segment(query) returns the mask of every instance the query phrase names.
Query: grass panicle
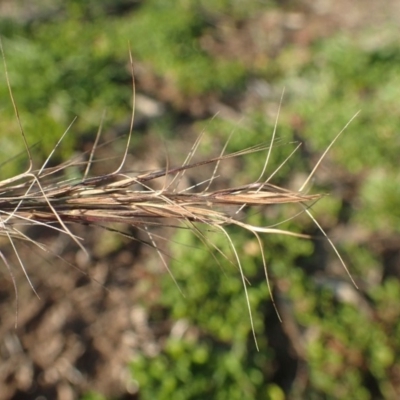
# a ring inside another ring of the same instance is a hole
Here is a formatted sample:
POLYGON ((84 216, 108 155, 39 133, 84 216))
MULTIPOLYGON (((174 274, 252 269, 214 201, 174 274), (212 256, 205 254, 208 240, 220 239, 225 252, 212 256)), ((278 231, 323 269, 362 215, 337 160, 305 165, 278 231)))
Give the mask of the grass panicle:
MULTIPOLYGON (((84 250, 83 239, 73 234, 70 228, 72 224, 107 227, 107 224, 121 223, 130 225, 146 232, 149 236, 151 246, 155 246, 167 270, 168 265, 149 230, 153 225, 182 226, 190 229, 213 251, 214 247, 195 225, 203 224, 226 235, 241 276, 255 341, 255 334, 247 289, 247 283, 240 260, 240 255, 225 228, 229 225, 236 225, 253 233, 257 239, 262 256, 266 278, 272 301, 278 316, 278 311, 273 298, 260 233, 285 234, 304 238, 309 236, 272 227, 254 226, 242 220, 239 213, 244 207, 266 206, 291 203, 298 203, 301 210, 310 216, 324 235, 324 231, 311 215, 309 205, 322 197, 318 194, 305 194, 303 190, 315 171, 315 167, 299 191, 292 191, 273 185, 270 181, 280 167, 264 179, 274 142, 277 120, 270 145, 263 144, 231 154, 225 154, 226 145, 219 156, 197 162, 191 161, 201 141, 201 137, 196 141, 183 164, 154 171, 133 174, 124 171, 133 128, 135 101, 135 84, 132 78, 133 103, 131 123, 126 146, 121 162, 115 171, 105 175, 91 176, 90 172, 101 133, 101 125, 92 149, 85 158, 79 157, 65 162, 57 166, 49 166, 51 158, 69 130, 69 127, 40 168, 34 170, 32 157, 12 92, 4 56, 4 66, 11 100, 29 160, 29 166, 25 172, 0 182, 0 234, 8 238, 27 279, 34 290, 14 242, 18 239, 37 245, 41 250, 45 249, 41 243, 36 242, 24 233, 24 225, 40 225, 67 235, 84 250), (257 181, 241 186, 222 189, 212 189, 220 164, 226 160, 260 151, 265 151, 267 155, 261 174, 257 181), (185 173, 206 165, 214 165, 214 170, 210 178, 189 188, 178 189, 185 173), (81 178, 66 179, 68 168, 81 169, 81 178), (162 188, 155 190, 153 182, 162 178, 162 188)), ((0 256, 10 272, 18 300, 18 293, 11 267, 0 251, 0 256)), ((348 271, 334 245, 328 238, 329 242, 339 257, 344 267, 348 271)), ((326 151, 317 163, 316 168, 325 156, 326 151)), ((341 131, 329 147, 327 151, 341 133, 341 131)), ((131 67, 133 62, 130 54, 131 67)))

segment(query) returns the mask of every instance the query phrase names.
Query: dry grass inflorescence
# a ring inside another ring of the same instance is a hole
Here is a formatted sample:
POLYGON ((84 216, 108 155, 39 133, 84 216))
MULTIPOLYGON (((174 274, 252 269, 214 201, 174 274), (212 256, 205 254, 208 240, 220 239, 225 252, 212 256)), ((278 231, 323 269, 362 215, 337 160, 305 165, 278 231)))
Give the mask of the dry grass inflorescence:
MULTIPOLYGON (((325 236, 338 256, 348 274, 352 278, 335 247, 310 212, 310 205, 321 198, 321 194, 306 194, 305 189, 329 149, 347 126, 335 137, 298 191, 287 190, 271 183, 273 177, 287 160, 297 150, 298 146, 276 170, 267 175, 268 163, 274 146, 277 120, 270 144, 262 144, 230 154, 225 153, 227 142, 219 156, 199 161, 192 161, 201 141, 201 135, 196 141, 183 163, 177 166, 169 165, 159 170, 133 174, 124 170, 133 129, 135 101, 133 103, 131 123, 125 150, 118 168, 105 175, 92 176, 91 168, 96 159, 96 151, 100 145, 101 125, 91 151, 56 166, 50 166, 50 161, 69 129, 62 136, 40 168, 35 168, 29 145, 23 129, 9 79, 5 59, 3 54, 4 65, 10 96, 30 164, 25 172, 0 182, 0 231, 9 241, 32 290, 36 292, 18 252, 17 242, 22 241, 33 245, 44 251, 50 251, 42 244, 25 234, 25 226, 39 225, 66 235, 84 251, 83 238, 76 236, 71 230, 71 224, 99 226, 122 235, 127 234, 112 228, 115 223, 127 224, 145 232, 148 238, 145 244, 154 247, 165 267, 174 279, 163 253, 158 247, 151 228, 155 226, 183 227, 192 230, 210 251, 222 253, 197 226, 201 224, 214 231, 218 231, 225 235, 233 254, 233 263, 238 267, 242 281, 254 337, 256 342, 249 299, 247 293, 247 281, 241 265, 240 255, 225 228, 229 225, 235 225, 254 234, 258 242, 269 290, 273 301, 260 234, 284 234, 305 238, 309 236, 266 226, 254 226, 245 222, 239 212, 248 207, 277 205, 291 203, 299 204, 299 213, 307 213, 325 236), (251 154, 255 152, 266 152, 265 162, 257 180, 241 186, 213 190, 213 183, 217 179, 220 164, 226 160, 251 154), (214 167, 210 178, 191 187, 181 188, 180 182, 187 171, 210 165, 214 167), (69 169, 81 171, 79 177, 67 178, 69 169), (162 182, 154 186, 155 180, 162 182)), ((10 264, 1 251, 0 257, 7 268, 13 281, 18 304, 18 290, 10 264)), ((135 97, 135 85, 133 80, 133 101, 135 97)), ((18 320, 18 305, 16 320, 18 320)))

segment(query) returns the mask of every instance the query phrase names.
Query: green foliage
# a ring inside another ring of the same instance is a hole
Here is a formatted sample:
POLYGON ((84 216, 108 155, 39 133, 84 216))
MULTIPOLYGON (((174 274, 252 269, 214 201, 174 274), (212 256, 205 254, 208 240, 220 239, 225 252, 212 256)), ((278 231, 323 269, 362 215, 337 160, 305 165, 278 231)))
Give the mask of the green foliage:
POLYGON ((206 19, 204 14, 199 11, 193 2, 166 2, 158 0, 153 0, 147 2, 134 19, 134 23, 127 28, 127 33, 132 39, 132 48, 137 55, 152 66, 156 72, 179 87, 186 94, 198 94, 211 91, 222 91, 242 84, 245 74, 245 70, 240 60, 236 61, 213 58, 208 55, 202 48, 199 40, 209 27, 209 23, 206 19), (154 32, 155 29, 162 29, 162 35, 144 34, 148 32, 154 32))
POLYGON ((385 380, 388 369, 394 361, 394 356, 390 344, 379 323, 370 324, 369 317, 366 313, 360 312, 360 308, 345 304, 333 307, 331 303, 321 303, 319 307, 324 317, 315 320, 313 326, 318 326, 314 340, 309 344, 307 356, 311 369, 312 392, 321 393, 334 393, 333 398, 347 396, 351 393, 356 393, 355 398, 371 399, 368 389, 363 384, 364 376, 363 366, 367 366, 381 389, 382 393, 386 393, 385 380))
POLYGON ((105 397, 100 394, 93 392, 89 392, 82 397, 81 396, 81 400, 108 400, 105 397))
POLYGON ((216 399, 230 398, 235 399, 252 399, 260 396, 267 399, 279 399, 284 397, 275 385, 264 385, 262 367, 269 358, 264 355, 250 355, 258 361, 249 363, 250 354, 246 354, 246 346, 237 345, 230 349, 226 344, 222 343, 217 346, 204 340, 199 344, 197 340, 183 338, 175 339, 171 338, 166 342, 163 354, 150 361, 142 356, 132 363, 132 369, 133 377, 139 380, 141 384, 141 395, 146 399, 154 398, 167 399, 173 397, 177 399, 201 399, 205 397, 216 399))
MULTIPOLYGON (((318 148, 324 148, 329 144, 333 132, 339 132, 356 112, 361 109, 361 113, 352 123, 341 140, 341 145, 332 150, 338 162, 352 172, 359 172, 367 167, 393 168, 397 159, 398 140, 397 129, 400 116, 399 110, 395 107, 396 89, 400 83, 400 67, 397 61, 400 56, 400 48, 394 40, 382 47, 370 48, 340 35, 319 42, 315 48, 311 59, 306 59, 306 63, 297 65, 297 68, 284 78, 292 99, 290 113, 297 112, 304 122, 304 137, 318 148)), ((366 34, 365 43, 371 37, 366 34)))
MULTIPOLYGON (((39 143, 40 154, 42 159, 47 156, 66 128, 76 116, 80 116, 73 126, 75 132, 95 131, 103 113, 106 108, 108 120, 122 117, 129 113, 131 91, 128 86, 122 87, 119 82, 129 79, 129 72, 125 71, 121 62, 107 49, 103 49, 101 41, 103 34, 97 25, 80 25, 79 20, 70 19, 62 23, 58 22, 37 27, 33 32, 26 30, 19 35, 13 35, 3 41, 13 94, 16 101, 24 130, 30 144, 39 143), (29 32, 29 39, 25 37, 29 32)), ((23 147, 11 102, 7 101, 6 108, 2 110, 1 135, 7 138, 13 137, 13 148, 7 153, 3 153, 1 157, 22 151, 23 147)), ((61 149, 63 158, 67 158, 78 137, 70 133, 63 141, 61 149)), ((5 78, 0 84, 0 96, 5 99, 9 96, 5 78)))
POLYGON ((365 181, 361 193, 361 198, 363 203, 360 211, 357 215, 356 219, 367 226, 376 231, 399 232, 400 228, 400 211, 398 207, 400 200, 400 180, 398 172, 385 173, 376 169, 365 181), (390 214, 387 210, 391 210, 390 214))
MULTIPOLYGON (((193 235, 188 235, 181 230, 176 237, 177 242, 173 250, 176 260, 171 266, 176 280, 185 297, 181 295, 173 281, 167 276, 162 279, 162 294, 161 303, 170 310, 171 314, 176 321, 187 321, 188 327, 186 334, 179 338, 170 337, 165 344, 163 352, 157 358, 141 356, 132 362, 133 377, 139 382, 142 396, 146 399, 155 398, 166 399, 172 397, 180 399, 200 399, 206 397, 216 399, 232 398, 237 399, 251 399, 256 398, 279 399, 283 398, 283 394, 277 386, 269 383, 266 377, 271 373, 273 349, 269 349, 264 336, 264 314, 269 298, 260 255, 255 258, 249 255, 257 244, 250 235, 239 251, 245 273, 252 285, 247 288, 260 351, 256 351, 250 327, 250 321, 240 276, 228 242, 223 234, 207 232, 208 251, 202 240, 193 235), (212 249, 218 248, 224 253, 230 255, 231 262, 212 249)), ((296 246, 289 252, 285 252, 280 259, 287 274, 294 257, 305 252, 310 243, 305 242, 306 246, 296 246)), ((241 232, 230 229, 229 234, 235 244, 241 236, 241 232)))

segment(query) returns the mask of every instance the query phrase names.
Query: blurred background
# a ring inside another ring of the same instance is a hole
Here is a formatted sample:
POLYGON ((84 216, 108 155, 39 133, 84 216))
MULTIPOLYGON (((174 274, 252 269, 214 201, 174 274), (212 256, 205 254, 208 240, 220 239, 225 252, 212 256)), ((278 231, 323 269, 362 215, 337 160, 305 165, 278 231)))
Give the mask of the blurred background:
MULTIPOLYGON (((90 150, 103 117, 103 144, 96 156, 108 162, 94 163, 93 172, 104 173, 119 164, 125 147, 132 107, 132 92, 129 47, 133 56, 136 85, 135 129, 126 169, 140 171, 182 164, 198 135, 205 132, 196 159, 218 155, 231 133, 230 152, 270 141, 283 89, 285 91, 277 129, 278 145, 274 147, 266 176, 278 167, 300 141, 303 147, 274 175, 272 183, 297 191, 334 136, 361 110, 319 168, 309 191, 329 194, 312 207, 312 212, 341 253, 359 289, 355 288, 336 255, 313 222, 294 207, 284 206, 248 211, 247 218, 253 225, 268 226, 283 222, 279 227, 313 235, 312 241, 264 234, 263 243, 275 298, 282 320, 281 324, 270 301, 257 240, 248 232, 235 228, 229 230, 250 284, 249 293, 259 350, 255 347, 240 274, 233 263, 213 251, 187 230, 157 230, 154 235, 184 296, 166 271, 156 251, 132 239, 99 229, 75 228, 90 253, 89 262, 68 238, 35 227, 25 233, 49 247, 47 252, 16 242, 17 248, 40 299, 33 293, 6 238, 1 238, 1 250, 10 262, 19 288, 18 326, 15 330, 16 299, 10 274, 4 264, 0 271, 0 399, 288 399, 394 399, 400 397, 400 176, 399 172, 400 10, 399 1, 261 0, 166 0, 0 1, 0 33, 13 91, 24 130, 37 165, 43 162, 74 117, 78 117, 52 159, 53 164, 90 150)), ((0 156, 2 180, 22 172, 28 164, 2 67, 0 78, 0 156)), ((265 152, 230 161, 220 170, 220 187, 237 186, 257 180, 266 158, 265 152)), ((207 179, 210 172, 198 170, 184 176, 187 187, 207 179)), ((210 240, 232 259, 226 239, 210 233, 210 240)), ((130 235, 142 235, 129 227, 118 227, 130 235)))

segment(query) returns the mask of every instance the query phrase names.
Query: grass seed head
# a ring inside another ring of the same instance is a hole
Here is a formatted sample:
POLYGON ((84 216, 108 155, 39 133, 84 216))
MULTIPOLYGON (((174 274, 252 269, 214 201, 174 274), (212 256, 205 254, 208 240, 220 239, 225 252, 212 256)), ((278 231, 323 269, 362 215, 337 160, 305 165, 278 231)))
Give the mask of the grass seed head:
MULTIPOLYGON (((167 167, 163 169, 133 175, 124 171, 133 127, 135 100, 135 84, 132 78, 133 104, 131 122, 126 147, 119 166, 108 174, 91 176, 91 171, 101 132, 101 124, 92 149, 83 162, 81 157, 69 160, 57 166, 49 166, 50 160, 70 128, 66 130, 41 167, 35 170, 31 153, 23 128, 8 76, 7 66, 3 55, 4 67, 11 100, 29 161, 27 171, 0 182, 0 234, 8 239, 31 287, 35 290, 17 250, 16 239, 33 244, 46 252, 46 247, 24 234, 24 227, 28 225, 38 225, 68 236, 85 251, 82 239, 73 234, 70 228, 74 224, 107 227, 117 222, 133 226, 145 232, 149 238, 148 244, 155 247, 164 265, 173 276, 162 253, 158 248, 150 229, 154 226, 173 225, 189 228, 212 250, 213 246, 195 225, 202 224, 226 235, 242 280, 253 333, 254 329, 246 281, 238 252, 226 229, 227 225, 235 225, 254 234, 258 241, 271 298, 278 315, 272 295, 260 233, 284 234, 302 237, 308 236, 271 227, 253 226, 240 219, 239 213, 243 208, 262 207, 292 203, 299 205, 302 211, 308 214, 328 240, 347 271, 346 267, 335 247, 310 212, 309 205, 322 197, 318 194, 304 194, 304 189, 327 152, 342 132, 334 139, 299 190, 294 192, 269 183, 283 164, 265 178, 275 139, 278 117, 276 121, 270 145, 258 145, 230 154, 225 154, 226 145, 219 156, 194 162, 193 158, 201 142, 200 135, 182 165, 167 167), (256 181, 236 187, 212 189, 220 164, 226 160, 262 151, 266 152, 266 159, 260 175, 256 181), (213 172, 208 180, 189 188, 179 189, 185 172, 209 165, 214 166, 213 172), (66 171, 71 168, 82 170, 81 179, 66 179, 66 171), (152 189, 154 181, 163 179, 162 189, 152 189)), ((11 266, 0 251, 0 257, 10 272, 18 299, 18 293, 11 266)), ((133 75, 133 60, 130 52, 130 59, 133 75)))

